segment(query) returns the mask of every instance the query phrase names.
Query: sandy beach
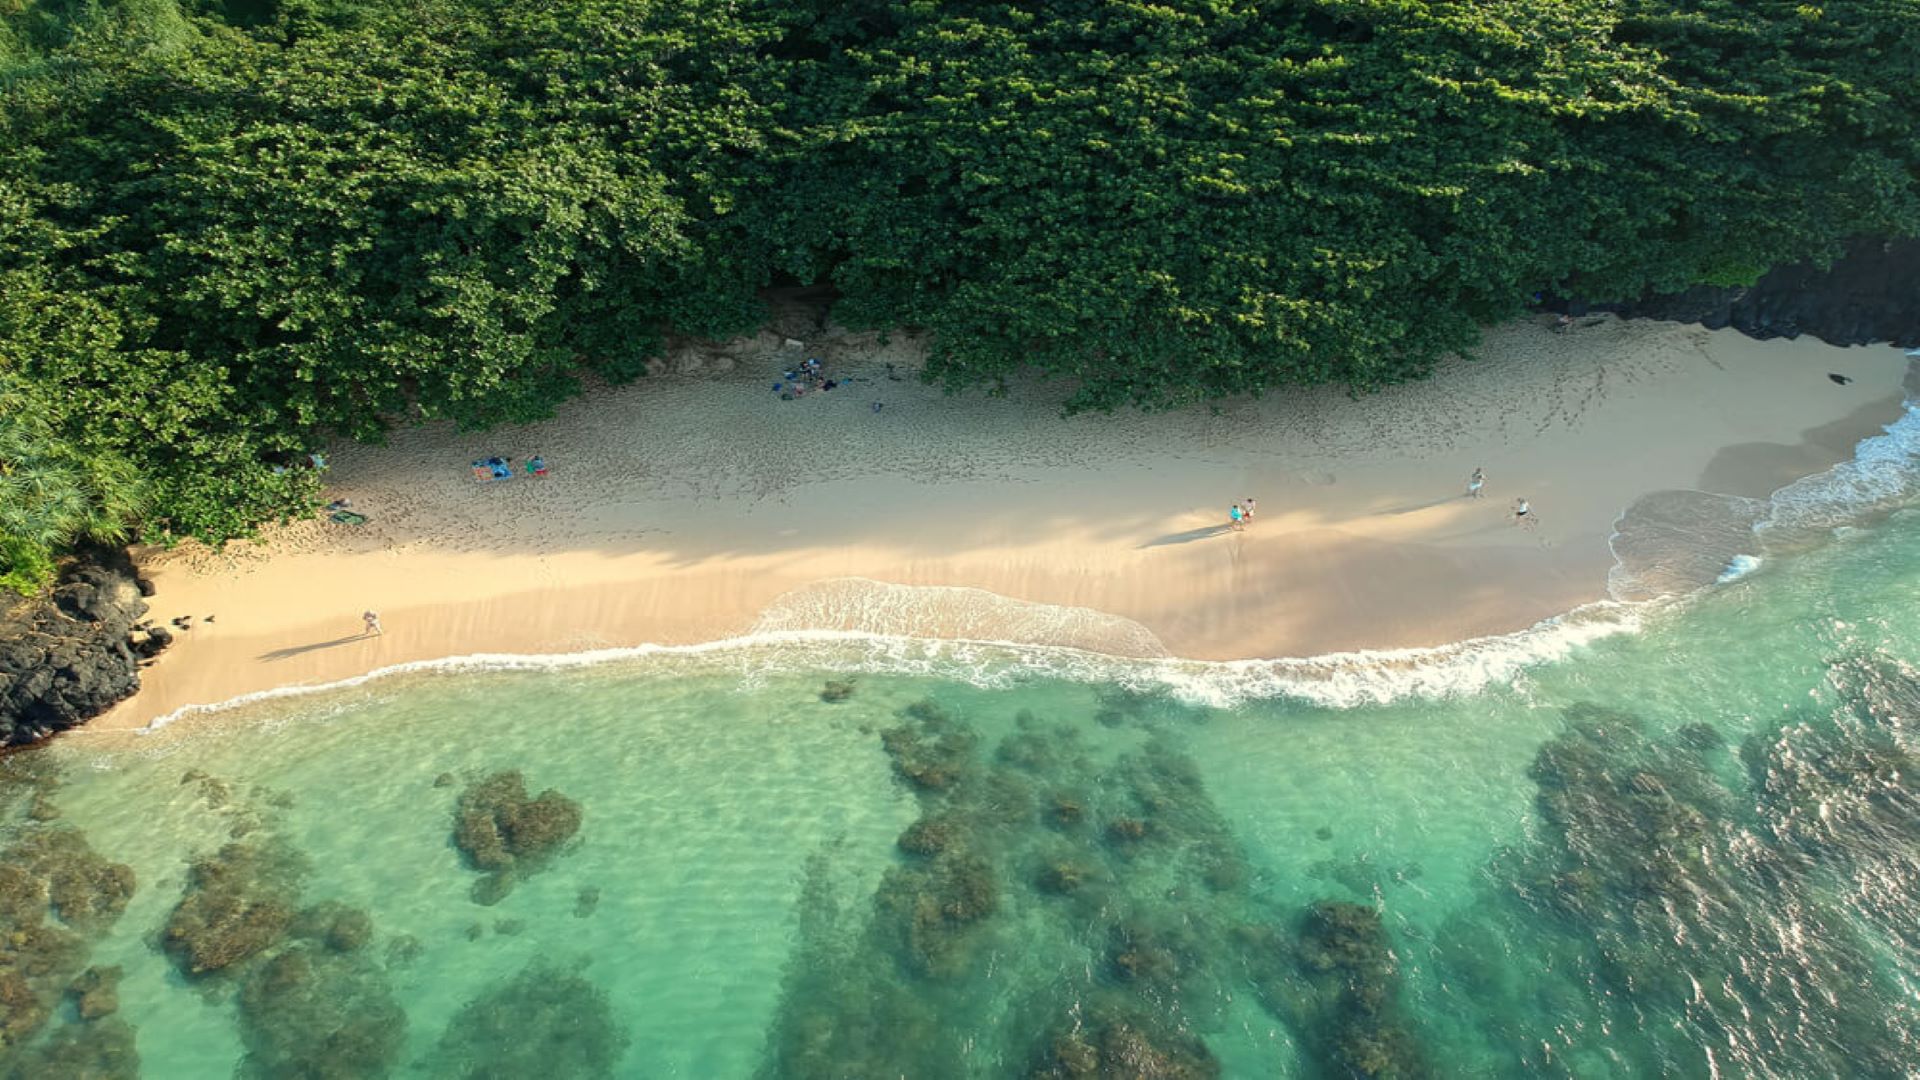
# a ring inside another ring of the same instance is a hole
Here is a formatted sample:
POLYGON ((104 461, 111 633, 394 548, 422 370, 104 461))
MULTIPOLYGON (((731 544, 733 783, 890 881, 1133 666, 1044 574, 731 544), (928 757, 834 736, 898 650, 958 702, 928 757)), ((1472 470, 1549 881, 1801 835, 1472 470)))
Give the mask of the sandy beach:
POLYGON ((1703 491, 1750 500, 1835 463, 1900 414, 1907 362, 1900 350, 1747 339, 1731 331, 1595 317, 1559 333, 1545 319, 1491 330, 1480 350, 1423 382, 1360 398, 1321 389, 1168 414, 1059 417, 1059 389, 1017 386, 1007 398, 949 397, 912 379, 919 343, 822 329, 794 310, 752 340, 680 346, 659 374, 629 387, 592 389, 547 423, 474 435, 438 425, 395 433, 389 445, 330 447, 327 496, 348 498, 367 523, 300 522, 218 551, 197 545, 141 553, 157 622, 190 615, 193 628, 143 674, 144 690, 92 726, 117 730, 277 686, 332 681, 403 662, 480 653, 555 653, 650 643, 686 644, 779 629, 835 629, 1072 645, 1124 655, 1230 659, 1430 645, 1519 629, 1607 595, 1611 536, 1624 508, 1653 493, 1703 491), (771 388, 802 356, 819 356, 840 388, 784 402, 771 388), (551 474, 480 484, 467 467, 477 457, 541 454, 551 474), (1259 511, 1244 532, 1226 528, 1228 504, 1253 496, 1259 511), (1534 523, 1519 528, 1510 513, 1514 498, 1530 499, 1534 523), (1473 468, 1487 470, 1484 498, 1463 495, 1473 468), (365 609, 381 613, 383 635, 360 633, 365 609))

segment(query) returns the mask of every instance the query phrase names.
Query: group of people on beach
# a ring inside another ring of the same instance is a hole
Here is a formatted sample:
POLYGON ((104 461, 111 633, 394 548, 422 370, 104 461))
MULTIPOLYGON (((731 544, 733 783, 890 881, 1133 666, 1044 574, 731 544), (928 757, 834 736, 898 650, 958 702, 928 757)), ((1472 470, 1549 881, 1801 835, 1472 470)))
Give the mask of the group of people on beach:
MULTIPOLYGON (((1250 497, 1230 506, 1228 528, 1232 531, 1243 531, 1254 516, 1257 501, 1250 497)), ((1514 523, 1523 528, 1533 528, 1537 526, 1537 519, 1534 515, 1528 499, 1521 497, 1516 499, 1512 513, 1514 523)), ((1486 477, 1484 468, 1475 466, 1468 479, 1465 493, 1467 498, 1478 499, 1483 497, 1486 477)))
MULTIPOLYGON (((1524 497, 1518 497, 1515 502, 1512 513, 1514 523, 1524 528, 1532 528, 1537 526, 1537 519, 1533 515, 1529 500, 1524 497)), ((1466 497, 1476 499, 1483 497, 1483 491, 1486 481, 1485 470, 1480 467, 1475 467, 1468 480, 1466 490, 1466 497)))
POLYGON ((1229 507, 1229 528, 1234 531, 1243 531, 1246 526, 1253 519, 1256 507, 1256 499, 1249 497, 1240 502, 1229 507))
POLYGON ((841 386, 841 380, 825 377, 822 362, 817 358, 808 357, 795 368, 784 371, 782 379, 774 383, 772 389, 784 401, 794 400, 811 391, 829 392, 841 386))

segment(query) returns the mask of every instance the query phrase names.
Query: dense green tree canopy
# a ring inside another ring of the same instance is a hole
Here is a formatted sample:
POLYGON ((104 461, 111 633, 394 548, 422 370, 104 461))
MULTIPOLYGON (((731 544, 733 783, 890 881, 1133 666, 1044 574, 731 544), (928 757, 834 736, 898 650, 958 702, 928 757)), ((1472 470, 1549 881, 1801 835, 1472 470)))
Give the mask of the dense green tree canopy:
POLYGON ((850 325, 931 330, 931 376, 952 387, 995 386, 1022 369, 1072 379, 1074 408, 1163 407, 1306 382, 1371 387, 1415 376, 1545 288, 1613 299, 1698 283, 1745 282, 1780 261, 1828 257, 1852 234, 1920 234, 1920 8, 1906 0, 1178 0, 907 0, 595 0, 535 6, 489 0, 0 0, 0 371, 31 391, 50 439, 78 454, 138 463, 148 536, 228 536, 305 505, 316 485, 295 463, 325 435, 377 438, 390 424, 440 417, 473 427, 540 417, 591 377, 633 379, 670 332, 717 336, 753 325, 759 288, 775 282, 832 282, 850 325))

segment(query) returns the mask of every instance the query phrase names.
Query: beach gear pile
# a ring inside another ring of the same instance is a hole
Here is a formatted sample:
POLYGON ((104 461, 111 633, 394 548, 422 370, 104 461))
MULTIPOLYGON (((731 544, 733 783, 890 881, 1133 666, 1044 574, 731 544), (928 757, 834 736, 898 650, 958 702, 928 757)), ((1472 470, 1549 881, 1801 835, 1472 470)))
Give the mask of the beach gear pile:
POLYGON ((828 379, 824 375, 821 361, 817 358, 807 358, 800 363, 797 368, 786 370, 781 380, 773 383, 772 389, 784 401, 794 400, 811 391, 825 392, 834 390, 847 380, 828 379))
MULTIPOLYGON (((513 459, 496 456, 473 460, 471 467, 474 479, 479 482, 489 482, 512 479, 515 475, 513 459)), ((531 477, 545 477, 549 470, 542 456, 536 455, 525 462, 525 474, 531 477)))

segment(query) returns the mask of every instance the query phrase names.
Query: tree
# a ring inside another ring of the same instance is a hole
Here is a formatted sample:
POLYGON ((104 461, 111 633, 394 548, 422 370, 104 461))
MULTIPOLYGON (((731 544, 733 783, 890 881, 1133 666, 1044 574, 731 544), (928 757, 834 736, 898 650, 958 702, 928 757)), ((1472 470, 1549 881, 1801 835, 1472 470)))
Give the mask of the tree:
POLYGON ((52 583, 57 556, 76 540, 122 542, 145 505, 145 490, 137 469, 118 455, 82 452, 60 441, 42 418, 46 413, 15 377, 0 378, 0 586, 29 594, 52 583))

